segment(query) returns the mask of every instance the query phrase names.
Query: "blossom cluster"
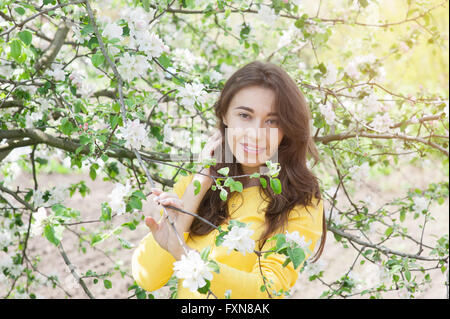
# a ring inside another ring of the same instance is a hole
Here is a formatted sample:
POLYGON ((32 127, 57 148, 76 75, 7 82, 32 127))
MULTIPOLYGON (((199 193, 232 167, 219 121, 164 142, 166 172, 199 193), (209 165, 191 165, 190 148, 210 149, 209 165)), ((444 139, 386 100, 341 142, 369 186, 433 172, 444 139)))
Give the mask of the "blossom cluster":
POLYGON ((193 292, 197 291, 198 289, 203 287, 207 284, 206 280, 210 281, 213 277, 212 271, 214 271, 205 260, 203 260, 198 252, 194 250, 189 250, 186 254, 182 255, 179 261, 174 262, 173 267, 174 273, 176 277, 183 280, 183 287, 188 288, 193 292))
POLYGON ((139 151, 142 146, 146 147, 150 147, 151 145, 147 135, 147 132, 144 124, 141 124, 139 119, 132 120, 127 120, 125 127, 119 128, 117 136, 120 138, 125 139, 125 148, 133 148, 139 151))
POLYGON ((132 189, 132 188, 128 180, 127 180, 125 185, 121 184, 122 183, 117 183, 112 191, 108 196, 109 200, 109 205, 114 213, 116 213, 119 215, 124 214, 126 211, 126 205, 125 198, 131 195, 132 189))

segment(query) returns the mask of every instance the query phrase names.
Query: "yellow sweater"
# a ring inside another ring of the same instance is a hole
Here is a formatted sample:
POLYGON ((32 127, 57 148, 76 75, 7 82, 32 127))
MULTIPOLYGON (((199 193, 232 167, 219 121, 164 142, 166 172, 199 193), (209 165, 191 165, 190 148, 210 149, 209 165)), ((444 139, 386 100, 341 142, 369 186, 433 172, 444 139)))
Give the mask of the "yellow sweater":
MULTIPOLYGON (((271 254, 266 258, 260 257, 261 271, 256 253, 242 255, 240 252, 234 251, 228 252, 228 248, 214 245, 218 230, 213 230, 209 234, 201 236, 190 236, 184 232, 186 243, 189 247, 200 252, 207 246, 212 247, 209 257, 217 262, 220 268, 220 273, 213 272, 210 289, 218 298, 225 298, 226 290, 231 290, 230 298, 234 299, 243 298, 255 299, 268 298, 268 293, 259 289, 263 284, 261 269, 267 280, 272 281, 272 289, 287 291, 294 285, 298 277, 298 272, 301 267, 295 270, 290 262, 286 267, 281 267, 286 257, 279 254, 271 254)), ((141 241, 132 256, 132 274, 138 285, 148 291, 154 291, 164 286, 173 274, 174 257, 168 252, 160 247, 150 232, 141 241)), ((229 195, 228 208, 232 219, 247 223, 251 223, 250 228, 254 230, 252 238, 256 243, 264 229, 264 216, 263 209, 268 205, 259 194, 259 186, 254 186, 243 189, 242 193, 235 192, 229 195)), ((306 242, 311 241, 310 249, 312 253, 322 233, 323 203, 321 199, 317 206, 308 206, 309 214, 304 207, 298 206, 291 210, 286 230, 290 232, 298 231, 299 235, 304 237, 306 242)), ((178 285, 178 299, 201 299, 207 296, 196 292, 191 292, 188 288, 184 288, 180 279, 178 285)), ((190 174, 186 176, 181 176, 172 189, 181 198, 194 175, 190 174)), ((271 240, 262 247, 262 251, 269 250, 275 243, 271 240)), ((228 223, 224 223, 221 229, 226 229, 228 223)), ((275 297, 270 289, 271 297, 275 297)))

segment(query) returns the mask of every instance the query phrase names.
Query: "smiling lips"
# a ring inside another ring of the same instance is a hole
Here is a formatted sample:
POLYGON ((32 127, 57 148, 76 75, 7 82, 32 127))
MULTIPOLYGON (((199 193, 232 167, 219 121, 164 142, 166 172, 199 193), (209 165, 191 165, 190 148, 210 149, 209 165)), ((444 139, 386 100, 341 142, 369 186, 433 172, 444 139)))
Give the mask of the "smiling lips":
POLYGON ((265 148, 258 147, 252 146, 254 145, 245 144, 241 144, 243 147, 245 152, 249 153, 250 154, 258 154, 265 150, 265 148))

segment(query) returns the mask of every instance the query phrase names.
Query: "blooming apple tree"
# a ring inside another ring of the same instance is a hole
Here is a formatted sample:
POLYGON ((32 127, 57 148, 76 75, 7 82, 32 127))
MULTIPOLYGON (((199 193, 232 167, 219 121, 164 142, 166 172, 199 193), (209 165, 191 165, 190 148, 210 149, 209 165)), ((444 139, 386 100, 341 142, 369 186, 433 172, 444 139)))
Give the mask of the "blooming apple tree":
MULTIPOLYGON (((437 236, 434 242, 424 242, 423 234, 428 221, 433 220, 429 205, 448 203, 448 181, 432 183, 425 189, 407 189, 404 196, 374 208, 369 199, 354 198, 355 188, 372 172, 388 172, 403 163, 419 163, 429 159, 448 166, 448 62, 443 62, 448 48, 448 32, 440 24, 448 9, 448 1, 405 1, 404 12, 393 18, 383 16, 383 0, 317 1, 281 0, 266 1, 228 0, 96 1, 44 0, 4 1, 0 3, 0 207, 0 285, 3 298, 36 298, 33 288, 47 281, 65 292, 64 285, 79 285, 88 297, 95 298, 88 285, 102 280, 106 290, 114 286, 109 274, 98 274, 94 269, 80 274, 63 248, 64 235, 74 225, 96 222, 100 229, 87 236, 79 236, 93 248, 100 242, 118 239, 124 250, 133 246, 118 235, 122 230, 133 231, 144 217, 138 213, 155 182, 171 188, 175 175, 195 172, 212 163, 191 161, 199 146, 192 135, 202 138, 203 130, 214 126, 213 106, 227 78, 240 66, 254 60, 272 61, 285 68, 305 94, 312 112, 312 134, 323 161, 310 168, 321 178, 329 231, 344 249, 355 249, 358 253, 351 267, 341 277, 324 280, 326 269, 306 259, 308 244, 300 233, 280 233, 272 237, 273 249, 263 252, 255 250, 250 226, 233 221, 225 229, 212 225, 220 231, 215 244, 243 253, 256 253, 259 260, 270 254, 282 254, 302 275, 323 283, 324 290, 317 295, 324 298, 362 296, 380 299, 388 291, 399 291, 412 298, 431 280, 431 270, 438 269, 448 275, 448 235, 437 236), (87 169, 92 180, 101 177, 116 184, 108 199, 98 207, 98 221, 84 221, 76 207, 68 207, 64 201, 78 192, 84 197, 90 190, 83 182, 49 189, 39 183, 37 172, 51 165, 54 158, 70 169, 87 169), (72 274, 68 281, 41 272, 39 259, 27 250, 29 239, 41 236, 53 244, 72 274), (403 77, 393 76, 395 65, 407 63, 402 59, 419 51, 436 61, 440 66, 412 64, 403 77), (369 283, 363 282, 353 270, 357 263, 366 265, 379 277, 369 283), (23 169, 33 176, 34 188, 12 187, 14 179, 23 169), (416 250, 400 250, 390 243, 398 238, 414 246, 416 250), (421 223, 419 230, 408 230, 402 223, 411 218, 421 223), (434 70, 431 84, 416 85, 434 70), (337 201, 338 191, 345 194, 348 207, 337 201), (119 215, 128 217, 127 223, 114 224, 119 215), (410 69, 420 70, 421 76, 414 76, 410 69)), ((174 278, 183 279, 184 287, 213 296, 208 286, 213 273, 221 270, 209 256, 209 247, 202 252, 188 251, 174 266, 174 278)), ((218 172, 224 177, 214 177, 213 190, 225 201, 231 192, 243 190, 225 168, 218 172)), ((278 163, 267 162, 268 173, 251 175, 277 194, 282 193, 278 163)), ((275 291, 261 271, 268 298, 290 292, 275 291)), ((136 298, 152 297, 135 284, 128 287, 136 298)), ((435 174, 448 178, 448 169, 435 174)))

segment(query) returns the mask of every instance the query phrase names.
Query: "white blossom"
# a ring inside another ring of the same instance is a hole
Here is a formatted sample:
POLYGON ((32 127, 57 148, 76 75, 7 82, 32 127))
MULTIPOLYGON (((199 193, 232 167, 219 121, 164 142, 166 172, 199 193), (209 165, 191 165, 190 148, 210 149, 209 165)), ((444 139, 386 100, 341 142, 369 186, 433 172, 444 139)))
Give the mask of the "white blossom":
POLYGON ((55 81, 63 81, 65 78, 65 73, 63 69, 61 64, 53 64, 53 65, 51 70, 47 70, 47 74, 53 77, 55 81))
POLYGON ((348 76, 354 79, 355 79, 359 78, 360 74, 361 74, 359 70, 358 65, 355 60, 352 60, 345 66, 344 71, 348 76))
POLYGON ((417 212, 421 212, 428 209, 429 200, 424 197, 420 196, 421 197, 416 197, 413 199, 414 203, 414 208, 415 208, 417 212))
POLYGON ((412 299, 414 295, 409 291, 407 287, 402 287, 398 292, 398 294, 399 298, 404 299, 412 299))
POLYGON ((7 284, 8 280, 8 278, 2 273, 4 272, 0 272, 0 285, 3 284, 7 284))
POLYGON ((190 72, 194 71, 194 67, 195 65, 199 65, 206 64, 206 60, 203 57, 197 56, 190 51, 189 49, 183 48, 176 48, 176 49, 172 51, 173 63, 174 67, 178 69, 180 69, 186 72, 190 72))
MULTIPOLYGON (((331 220, 334 225, 339 226, 343 224, 342 218, 341 220, 342 215, 339 216, 338 212, 334 211, 331 215, 331 210, 325 210, 325 217, 327 221, 330 219, 330 214, 331 216, 331 220)), ((334 196, 334 193, 333 194, 334 196)))
POLYGON ((265 5, 262 5, 258 11, 258 18, 269 25, 272 26, 274 23, 278 18, 278 16, 273 8, 270 7, 265 5))
POLYGON ((138 7, 134 8, 126 7, 121 13, 121 18, 127 21, 131 33, 135 30, 139 31, 145 29, 149 27, 149 23, 153 17, 154 9, 150 9, 147 13, 142 7, 138 7))
POLYGON ((27 293, 23 292, 25 293, 18 292, 16 291, 13 296, 14 299, 30 299, 30 297, 27 293))
POLYGON ((352 166, 349 170, 349 175, 352 176, 352 179, 357 182, 360 182, 367 179, 369 176, 370 166, 368 162, 364 162, 361 166, 352 166))
POLYGON ((1 228, 3 229, 0 229, 0 249, 1 251, 4 247, 8 247, 11 244, 12 240, 11 233, 9 230, 5 229, 1 228))
POLYGON ((352 270, 348 273, 347 277, 354 283, 353 290, 355 293, 361 292, 363 289, 363 285, 364 281, 361 278, 356 272, 352 270))
POLYGON ((81 73, 74 71, 69 76, 70 81, 71 79, 72 84, 74 84, 77 88, 81 88, 85 80, 83 75, 81 73))
POLYGON ((43 228, 48 216, 47 215, 46 209, 44 207, 40 207, 37 211, 37 212, 33 214, 34 222, 35 223, 31 225, 31 232, 33 236, 38 236, 42 234, 43 228))
POLYGON ((74 34, 73 36, 76 42, 79 43, 83 43, 91 38, 89 34, 83 35, 81 34, 81 30, 78 26, 74 25, 71 28, 74 34))
POLYGON ((136 150, 140 150, 141 146, 150 147, 149 140, 147 136, 147 132, 145 128, 145 125, 140 123, 139 118, 132 121, 127 119, 126 127, 121 127, 118 131, 118 137, 122 138, 126 140, 125 147, 128 148, 135 148, 136 150))
POLYGON ((3 77, 9 78, 11 77, 13 73, 13 70, 11 66, 12 65, 6 64, 2 65, 0 65, 0 76, 5 76, 3 77))
POLYGON ((147 58, 141 55, 130 55, 127 51, 122 58, 121 56, 120 61, 119 59, 120 65, 118 66, 118 70, 121 75, 125 80, 130 81, 137 77, 145 75, 150 66, 147 60, 147 58))
POLYGON ((228 63, 222 63, 220 66, 220 71, 224 76, 224 78, 229 78, 235 71, 235 67, 232 66, 227 64, 228 63))
POLYGON ((173 268, 175 276, 180 279, 183 279, 183 287, 189 288, 191 292, 194 292, 206 285, 206 280, 211 281, 213 277, 212 271, 213 269, 203 260, 198 252, 194 250, 190 250, 187 254, 182 255, 180 260, 173 263, 173 268))
POLYGON ((329 64, 327 67, 327 72, 325 76, 321 81, 321 85, 325 85, 326 86, 334 84, 337 80, 337 78, 338 72, 336 68, 333 64, 329 64))
POLYGON ((320 26, 320 25, 313 21, 309 21, 305 26, 305 29, 307 33, 312 34, 320 33, 324 33, 327 31, 320 26))
POLYGON ((309 263, 305 266, 305 270, 308 276, 318 275, 319 273, 325 269, 325 262, 321 259, 314 263, 309 263))
POLYGON ((334 124, 336 117, 336 115, 330 102, 328 102, 324 105, 325 104, 319 104, 319 109, 322 114, 324 117, 328 125, 330 125, 334 124))
POLYGON ((172 143, 174 142, 173 131, 171 127, 167 122, 164 126, 163 130, 164 140, 162 140, 166 143, 167 142, 172 143))
POLYGON ((247 227, 233 226, 229 232, 224 236, 224 241, 222 245, 229 248, 228 253, 235 249, 240 252, 244 255, 248 252, 250 253, 254 251, 255 243, 253 239, 251 239, 251 235, 255 232, 247 227))
POLYGON ((209 76, 211 81, 216 83, 222 80, 223 78, 222 74, 214 70, 210 70, 212 71, 209 71, 209 76))
POLYGON ((300 236, 299 232, 297 231, 290 233, 287 230, 286 233, 286 238, 287 242, 292 242, 297 244, 303 249, 307 249, 311 243, 311 240, 307 242, 305 240, 304 236, 300 236))
POLYGON ((133 35, 134 39, 135 40, 131 42, 138 48, 138 50, 142 51, 146 54, 148 59, 151 59, 153 57, 159 57, 163 51, 167 51, 170 49, 163 42, 156 33, 150 33, 146 30, 141 31, 136 31, 133 35))
POLYGON ((372 113, 379 112, 381 107, 381 103, 379 102, 377 97, 375 94, 371 93, 363 98, 362 102, 366 109, 368 113, 372 113))
POLYGON ((108 24, 107 24, 102 33, 102 36, 111 39, 116 38, 122 41, 123 39, 122 35, 123 31, 122 27, 121 27, 115 23, 110 23, 108 24))
POLYGON ((370 263, 365 267, 365 271, 364 280, 367 288, 375 288, 387 282, 390 278, 389 272, 386 269, 386 268, 379 264, 370 263))
POLYGON ((131 195, 132 188, 128 180, 127 180, 125 185, 118 183, 115 184, 115 188, 112 191, 107 197, 111 200, 108 202, 113 212, 115 212, 119 215, 124 214, 126 211, 125 197, 127 197, 131 195))
POLYGON ((25 124, 27 128, 33 128, 35 127, 34 122, 35 122, 42 118, 42 114, 38 112, 28 112, 25 117, 25 124))
MULTIPOLYGON (((2 254, 0 258, 0 270, 9 269, 13 266, 13 261, 10 255, 6 255, 2 254)), ((0 271, 1 274, 3 272, 1 271, 0 271)))
POLYGON ((18 264, 14 264, 9 268, 9 272, 11 276, 16 277, 20 276, 25 268, 23 265, 18 264))
POLYGON ((370 126, 376 130, 381 132, 389 130, 390 126, 391 126, 394 124, 388 113, 384 113, 383 115, 378 114, 373 120, 370 126))
POLYGON ((56 186, 58 187, 54 187, 50 190, 44 191, 46 190, 36 190, 33 195, 33 200, 35 207, 42 207, 44 206, 48 207, 62 202, 69 196, 69 192, 67 188, 56 186), (48 197, 46 201, 44 197, 48 197), (49 195, 46 194, 48 191, 49 195))
POLYGON ((197 102, 201 104, 205 103, 207 99, 207 92, 203 90, 205 89, 203 85, 199 83, 191 83, 193 84, 186 83, 184 88, 180 86, 179 91, 178 96, 182 97, 181 98, 181 102, 182 104, 187 106, 192 107, 194 106, 195 102, 197 102))

